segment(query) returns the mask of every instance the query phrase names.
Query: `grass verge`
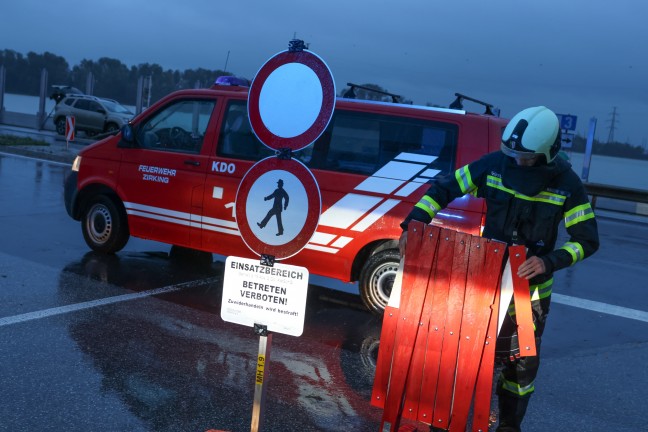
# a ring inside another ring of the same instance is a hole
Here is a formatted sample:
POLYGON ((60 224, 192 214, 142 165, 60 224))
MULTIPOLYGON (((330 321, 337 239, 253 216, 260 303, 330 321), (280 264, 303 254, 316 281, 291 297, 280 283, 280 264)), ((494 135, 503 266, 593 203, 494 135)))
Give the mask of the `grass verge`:
POLYGON ((26 137, 22 137, 10 135, 0 135, 0 147, 5 146, 44 146, 46 147, 50 145, 46 142, 41 140, 36 140, 32 138, 26 137))

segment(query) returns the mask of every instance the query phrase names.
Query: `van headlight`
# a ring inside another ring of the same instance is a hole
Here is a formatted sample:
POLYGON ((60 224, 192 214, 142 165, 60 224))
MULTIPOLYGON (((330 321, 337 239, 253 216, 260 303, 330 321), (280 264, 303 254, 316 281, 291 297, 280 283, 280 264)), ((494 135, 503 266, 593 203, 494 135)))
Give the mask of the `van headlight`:
POLYGON ((73 162, 72 167, 72 171, 78 172, 81 164, 81 160, 82 160, 81 156, 76 156, 73 162))

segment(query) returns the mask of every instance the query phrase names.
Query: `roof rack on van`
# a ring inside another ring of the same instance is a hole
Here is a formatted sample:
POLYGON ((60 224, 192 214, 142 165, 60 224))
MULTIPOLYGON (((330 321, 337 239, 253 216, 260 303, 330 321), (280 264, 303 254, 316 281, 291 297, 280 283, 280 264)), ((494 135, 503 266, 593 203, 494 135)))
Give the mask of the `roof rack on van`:
POLYGON ((449 108, 454 109, 463 110, 463 99, 482 105, 486 107, 484 114, 491 115, 499 117, 500 113, 499 108, 494 107, 492 104, 475 99, 465 95, 459 93, 455 93, 456 98, 449 106, 449 108))
POLYGON ((356 88, 381 94, 386 95, 391 97, 393 103, 399 103, 401 96, 387 92, 356 84, 352 83, 346 83, 351 88, 344 93, 343 97, 351 99, 355 99, 357 96, 355 92, 356 88))

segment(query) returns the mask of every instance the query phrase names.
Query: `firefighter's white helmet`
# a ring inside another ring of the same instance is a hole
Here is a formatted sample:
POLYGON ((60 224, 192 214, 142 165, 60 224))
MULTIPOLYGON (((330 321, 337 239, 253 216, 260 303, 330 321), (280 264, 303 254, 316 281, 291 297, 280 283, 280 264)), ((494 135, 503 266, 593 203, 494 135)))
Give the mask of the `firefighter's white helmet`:
POLYGON ((561 146, 561 138, 559 122, 557 116, 549 109, 543 106, 526 108, 514 116, 507 125, 502 136, 501 150, 508 156, 522 158, 544 155, 547 163, 552 162, 560 150, 561 146))

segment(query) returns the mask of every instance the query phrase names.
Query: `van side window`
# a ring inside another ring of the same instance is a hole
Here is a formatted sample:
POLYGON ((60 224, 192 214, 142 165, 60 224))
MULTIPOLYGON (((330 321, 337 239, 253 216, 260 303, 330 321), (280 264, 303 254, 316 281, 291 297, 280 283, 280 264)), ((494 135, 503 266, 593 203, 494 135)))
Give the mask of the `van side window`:
MULTIPOLYGON (((336 110, 325 132, 310 146, 293 154, 298 159, 312 169, 321 169, 365 175, 371 175, 402 153, 412 153, 438 157, 429 166, 446 174, 450 173, 454 166, 454 159, 456 151, 458 127, 454 124, 369 113, 360 113, 352 111, 336 110)), ((241 100, 233 100, 228 104, 219 136, 217 156, 255 161, 274 155, 274 151, 263 145, 254 134, 248 121, 246 102, 241 100)))
MULTIPOLYGON (((252 129, 249 121, 246 102, 241 100, 232 100, 228 104, 219 136, 217 151, 217 155, 223 157, 247 160, 257 161, 267 157, 275 155, 275 151, 267 147, 257 138, 252 129)), ((303 163, 308 164, 313 146, 310 146, 305 149, 293 153, 293 157, 297 158, 303 163)))
POLYGON ((167 106, 148 119, 138 128, 136 138, 140 148, 187 153, 200 153, 206 131, 216 100, 181 100, 167 106))
POLYGON ((438 157, 429 167, 439 170, 444 174, 450 173, 453 169, 457 143, 457 126, 453 124, 375 114, 369 114, 337 110, 324 136, 328 135, 330 141, 326 143, 320 138, 316 144, 315 152, 323 157, 315 158, 310 167, 367 175, 371 175, 403 152, 427 155, 438 157), (328 145, 327 149, 320 148, 328 145))
POLYGON ((380 123, 377 119, 366 116, 347 115, 342 113, 334 118, 329 147, 323 168, 339 171, 370 175, 375 172, 379 157, 380 139, 380 123))

